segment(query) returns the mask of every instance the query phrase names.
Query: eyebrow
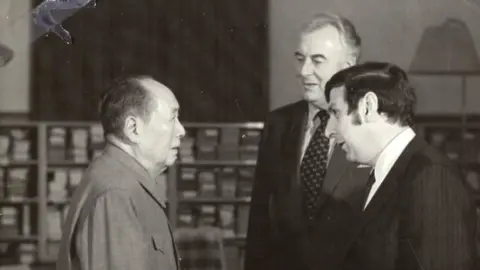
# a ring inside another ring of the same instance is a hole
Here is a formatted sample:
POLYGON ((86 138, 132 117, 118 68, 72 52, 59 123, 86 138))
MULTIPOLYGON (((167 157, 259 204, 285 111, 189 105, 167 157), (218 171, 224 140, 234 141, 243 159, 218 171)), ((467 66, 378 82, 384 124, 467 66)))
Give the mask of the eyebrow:
MULTIPOLYGON (((315 60, 321 59, 322 60, 327 60, 327 57, 323 54, 314 54, 309 57, 315 60)), ((301 53, 297 51, 296 53, 295 51, 295 56, 298 57, 304 57, 306 56, 301 53)))
POLYGON ((303 54, 297 51, 293 54, 297 57, 305 57, 303 54))
POLYGON ((313 59, 318 60, 318 58, 323 59, 321 60, 325 60, 328 59, 324 56, 326 55, 321 54, 315 54, 310 57, 313 59))

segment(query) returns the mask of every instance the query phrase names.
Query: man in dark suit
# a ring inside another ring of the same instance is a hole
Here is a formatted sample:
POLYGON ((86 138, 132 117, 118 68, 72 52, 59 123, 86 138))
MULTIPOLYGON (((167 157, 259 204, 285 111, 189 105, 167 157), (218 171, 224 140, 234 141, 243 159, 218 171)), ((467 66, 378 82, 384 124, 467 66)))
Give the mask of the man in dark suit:
POLYGON ((175 270, 179 268, 175 247, 165 211, 165 183, 158 181, 158 176, 175 161, 181 137, 186 133, 178 118, 179 105, 174 95, 168 88, 149 77, 134 77, 117 81, 102 97, 100 107, 101 120, 107 142, 104 153, 94 160, 85 173, 81 183, 75 190, 64 226, 60 251, 57 262, 57 270, 139 270, 175 270))
POLYGON ((299 65, 298 75, 303 86, 304 100, 279 108, 268 115, 260 142, 247 236, 245 259, 245 270, 292 270, 335 269, 339 262, 340 248, 356 215, 361 212, 361 195, 368 176, 368 170, 347 162, 341 149, 335 146, 335 142, 325 137, 324 129, 328 119, 327 104, 324 94, 324 87, 329 78, 338 71, 356 63, 360 53, 360 39, 352 23, 346 19, 336 15, 324 13, 315 17, 302 31, 298 49, 295 54, 299 65))
POLYGON ((459 169, 447 158, 416 135, 412 128, 416 95, 404 71, 397 66, 387 63, 371 62, 345 69, 333 76, 326 86, 326 95, 332 115, 326 129, 326 134, 334 138, 346 153, 348 160, 369 165, 373 168, 364 197, 363 212, 359 220, 352 224, 355 228, 348 245, 344 248, 346 252, 343 269, 368 270, 473 270, 475 257, 475 207, 472 199, 465 186, 459 169))

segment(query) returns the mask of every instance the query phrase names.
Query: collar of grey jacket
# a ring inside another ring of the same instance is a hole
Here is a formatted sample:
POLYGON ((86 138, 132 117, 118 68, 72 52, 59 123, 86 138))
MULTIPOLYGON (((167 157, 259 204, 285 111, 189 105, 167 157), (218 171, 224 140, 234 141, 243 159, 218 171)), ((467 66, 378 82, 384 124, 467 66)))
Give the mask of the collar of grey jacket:
POLYGON ((105 149, 105 154, 117 160, 124 165, 141 176, 141 182, 149 191, 153 193, 158 200, 159 200, 163 207, 165 207, 166 200, 165 196, 163 196, 157 192, 156 184, 157 185, 156 179, 153 179, 147 170, 134 158, 116 145, 107 142, 105 149))

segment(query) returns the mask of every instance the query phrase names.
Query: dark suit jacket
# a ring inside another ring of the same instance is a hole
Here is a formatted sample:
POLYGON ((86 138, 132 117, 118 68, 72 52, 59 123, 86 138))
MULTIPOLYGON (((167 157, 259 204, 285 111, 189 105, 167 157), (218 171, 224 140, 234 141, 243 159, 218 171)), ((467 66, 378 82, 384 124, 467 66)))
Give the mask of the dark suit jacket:
POLYGON ((108 145, 104 154, 94 160, 86 172, 70 203, 69 210, 64 226, 60 251, 57 262, 57 270, 118 270, 135 270, 139 269, 152 270, 177 269, 176 251, 173 244, 172 237, 164 210, 164 202, 155 181, 148 174, 146 170, 129 155, 120 149, 112 145, 108 145))
POLYGON ((475 257, 475 206, 463 183, 460 173, 453 163, 419 137, 415 137, 405 149, 368 205, 359 221, 351 243, 347 248, 348 252, 343 269, 365 270, 369 269, 396 270, 472 270, 475 257))
POLYGON ((273 270, 292 269, 301 270, 320 269, 316 266, 322 265, 322 269, 334 269, 339 266, 341 250, 347 240, 351 225, 361 210, 362 198, 362 191, 368 178, 369 168, 358 169, 356 164, 347 162, 343 151, 337 148, 333 151, 324 181, 317 214, 314 220, 308 220, 304 212, 302 187, 299 178, 299 169, 301 152, 308 112, 308 105, 304 100, 273 111, 269 114, 262 135, 252 196, 245 256, 245 270, 273 270))

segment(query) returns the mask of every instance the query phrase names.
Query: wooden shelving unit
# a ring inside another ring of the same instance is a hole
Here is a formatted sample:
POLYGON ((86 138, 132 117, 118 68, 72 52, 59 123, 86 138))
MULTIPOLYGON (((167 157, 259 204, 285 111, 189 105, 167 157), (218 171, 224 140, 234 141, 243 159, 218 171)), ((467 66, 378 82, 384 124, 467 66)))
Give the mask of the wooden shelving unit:
MULTIPOLYGON (((238 250, 239 257, 245 240, 252 182, 262 123, 223 124, 219 123, 185 123, 187 135, 179 152, 180 160, 165 173, 167 180, 168 212, 172 227, 193 227, 203 225, 212 225, 224 228, 226 245, 238 250)), ((61 230, 60 226, 72 192, 88 163, 102 148, 104 144, 98 140, 103 137, 99 124, 92 122, 0 122, 0 135, 8 134, 12 129, 25 128, 32 130, 30 140, 30 159, 20 161, 11 159, 7 162, 0 163, 0 169, 29 168, 28 180, 29 188, 23 197, 0 196, 0 209, 11 207, 20 209, 30 208, 29 222, 24 218, 17 218, 23 223, 28 222, 31 228, 29 233, 1 235, 3 229, 0 225, 0 245, 16 246, 19 254, 32 254, 36 262, 49 263, 55 261, 61 230), (20 245, 33 245, 34 249, 21 250, 20 245)), ((416 131, 462 165, 467 176, 468 172, 476 172, 480 175, 480 144, 475 144, 475 139, 480 140, 480 119, 469 119, 462 121, 455 117, 438 119, 434 117, 419 117, 416 131), (444 140, 443 145, 438 139, 443 136, 444 140), (477 149, 476 155, 472 149, 477 149)), ((480 218, 480 188, 476 191, 480 218)), ((10 147, 6 154, 12 154, 10 147)), ((475 185, 469 184, 475 192, 475 185)), ((26 225, 20 224, 21 230, 26 225)))
MULTIPOLYGON (((94 122, 0 122, 0 131, 9 131, 16 128, 30 128, 35 136, 30 139, 32 158, 28 160, 10 160, 6 163, 0 161, 0 168, 31 168, 34 173, 29 175, 28 180, 33 189, 20 198, 0 197, 0 208, 13 207, 33 207, 32 222, 34 228, 33 233, 4 236, 0 235, 0 243, 9 246, 20 244, 34 244, 34 261, 42 263, 52 263, 56 258, 61 231, 61 225, 68 206, 69 199, 77 182, 81 179, 83 170, 88 166, 89 162, 103 147, 103 134, 99 124, 94 122)), ((226 124, 212 123, 203 123, 199 124, 185 123, 188 134, 184 141, 178 162, 167 171, 165 175, 168 179, 168 214, 174 228, 183 226, 177 222, 182 213, 178 212, 179 208, 201 209, 205 204, 215 208, 213 226, 232 225, 227 220, 236 218, 238 208, 247 208, 250 201, 249 193, 253 179, 252 172, 255 164, 258 141, 263 124, 259 123, 226 124), (236 180, 230 181, 233 186, 228 187, 232 196, 222 197, 220 189, 207 196, 200 192, 198 196, 185 198, 177 195, 182 194, 182 187, 177 185, 179 178, 185 170, 196 170, 213 172, 215 179, 215 186, 221 182, 219 178, 223 172, 231 173, 247 168, 251 177, 244 180, 247 184, 243 195, 236 192, 236 180), (223 213, 220 209, 224 207, 233 207, 235 213, 223 213)), ((225 234, 225 245, 243 247, 245 238, 248 209, 243 211, 243 232, 225 234)), ((200 219, 197 213, 192 213, 192 219, 200 219)), ((4 228, 0 226, 0 233, 4 228)))

